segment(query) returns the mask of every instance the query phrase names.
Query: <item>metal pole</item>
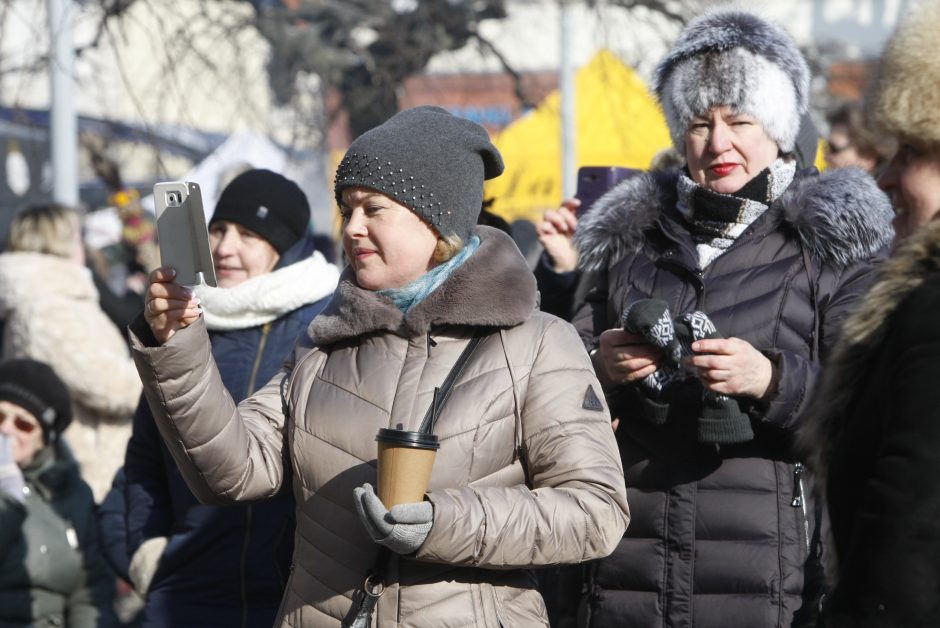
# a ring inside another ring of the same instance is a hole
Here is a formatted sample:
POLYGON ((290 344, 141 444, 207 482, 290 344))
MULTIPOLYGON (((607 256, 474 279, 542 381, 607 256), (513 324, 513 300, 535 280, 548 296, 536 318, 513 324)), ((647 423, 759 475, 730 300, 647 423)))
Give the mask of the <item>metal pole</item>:
POLYGON ((79 202, 77 156, 78 146, 77 117, 73 94, 73 64, 74 60, 72 0, 48 0, 48 11, 50 42, 50 64, 49 71, 51 83, 50 122, 50 137, 53 185, 53 199, 57 202, 73 206, 79 202))
POLYGON ((571 50, 571 0, 560 0, 560 71, 559 75, 561 131, 561 168, 563 199, 574 197, 576 190, 576 161, 577 141, 575 123, 576 114, 575 107, 575 95, 574 74, 571 50))

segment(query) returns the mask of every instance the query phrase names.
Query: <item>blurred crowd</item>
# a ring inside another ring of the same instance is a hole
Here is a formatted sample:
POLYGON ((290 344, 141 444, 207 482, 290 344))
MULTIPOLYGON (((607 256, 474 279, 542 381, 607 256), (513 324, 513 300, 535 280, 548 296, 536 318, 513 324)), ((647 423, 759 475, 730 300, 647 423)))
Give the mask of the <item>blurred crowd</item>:
POLYGON ((644 169, 586 168, 583 188, 527 229, 489 212, 482 183, 503 173, 503 158, 482 127, 429 105, 400 112, 354 140, 335 172, 334 195, 343 222, 339 240, 312 233, 310 203, 298 184, 271 170, 245 168, 226 173, 206 230, 214 271, 200 286, 181 285, 170 259, 161 264, 158 225, 101 150, 90 149, 122 226, 118 242, 96 250, 82 238, 87 215, 56 203, 17 210, 0 259, 0 627, 467 626, 927 627, 940 625, 940 329, 940 66, 930 44, 940 27, 940 3, 914 1, 887 45, 865 101, 844 103, 827 113, 824 139, 810 120, 810 71, 787 31, 745 10, 713 9, 691 20, 655 70, 653 84, 674 144, 644 169), (394 432, 405 447, 436 452, 416 496, 392 503, 379 481, 376 441, 394 432), (821 145, 827 167, 821 174, 813 165, 821 145))

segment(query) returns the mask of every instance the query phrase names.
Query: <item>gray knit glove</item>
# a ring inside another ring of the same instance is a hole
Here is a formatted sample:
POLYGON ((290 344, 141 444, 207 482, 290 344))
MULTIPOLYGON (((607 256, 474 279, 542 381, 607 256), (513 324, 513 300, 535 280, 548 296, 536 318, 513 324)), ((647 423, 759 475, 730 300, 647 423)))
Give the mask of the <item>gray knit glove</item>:
POLYGON ((354 500, 359 515, 369 534, 373 540, 399 554, 406 555, 416 552, 424 542, 430 531, 433 521, 433 505, 429 502, 399 504, 388 510, 375 493, 371 485, 367 483, 362 486, 354 489, 354 500))
POLYGON ((25 481, 19 466, 14 462, 12 448, 12 439, 5 434, 0 434, 0 492, 5 493, 17 501, 23 502, 25 498, 24 493, 25 481))

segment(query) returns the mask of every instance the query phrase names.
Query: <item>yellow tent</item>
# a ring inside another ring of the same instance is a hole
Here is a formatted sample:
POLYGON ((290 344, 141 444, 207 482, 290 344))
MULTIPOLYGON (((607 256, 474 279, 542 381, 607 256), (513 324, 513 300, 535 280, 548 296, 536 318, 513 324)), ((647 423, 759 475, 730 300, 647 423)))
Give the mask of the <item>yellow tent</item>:
MULTIPOLYGON (((575 81, 577 166, 619 166, 647 169, 654 154, 672 145, 667 127, 659 106, 634 71, 608 51, 602 50, 585 66, 578 71, 575 81)), ((560 128, 560 94, 555 90, 537 108, 504 129, 494 140, 506 163, 504 175, 486 183, 484 198, 495 198, 491 210, 510 221, 521 218, 537 221, 544 210, 557 207, 562 202, 560 128)))

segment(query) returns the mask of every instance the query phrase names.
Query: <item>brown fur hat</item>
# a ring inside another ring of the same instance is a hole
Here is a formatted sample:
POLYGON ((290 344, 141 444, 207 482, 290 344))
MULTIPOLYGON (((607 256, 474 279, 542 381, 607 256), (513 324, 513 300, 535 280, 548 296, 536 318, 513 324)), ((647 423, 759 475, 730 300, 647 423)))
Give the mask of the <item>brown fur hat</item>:
POLYGON ((916 0, 903 17, 885 49, 871 99, 870 113, 874 122, 888 132, 900 136, 918 138, 927 142, 940 145, 940 57, 937 52, 936 42, 940 27, 940 3, 936 0, 916 0))

